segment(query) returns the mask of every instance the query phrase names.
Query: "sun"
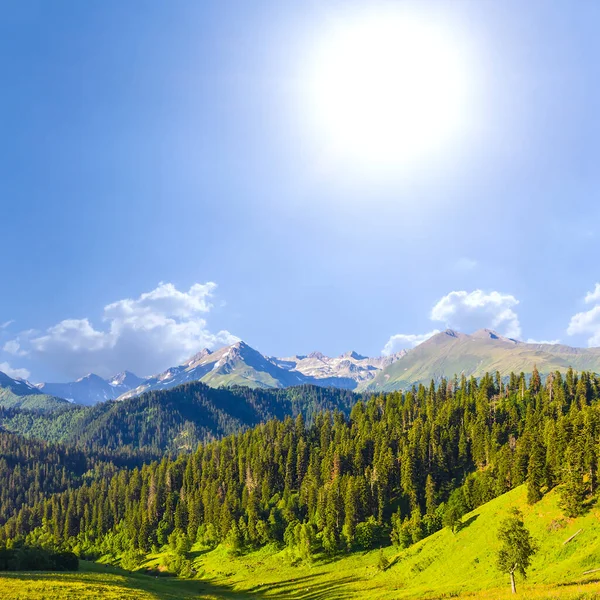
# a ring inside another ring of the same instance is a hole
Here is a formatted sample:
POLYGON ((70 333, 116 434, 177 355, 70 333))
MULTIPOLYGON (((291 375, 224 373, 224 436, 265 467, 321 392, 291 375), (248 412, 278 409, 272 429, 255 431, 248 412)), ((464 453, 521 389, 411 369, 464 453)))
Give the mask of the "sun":
POLYGON ((432 19, 413 15, 398 9, 378 10, 363 12, 336 21, 323 28, 310 56, 306 90, 309 116, 321 147, 337 159, 344 158, 361 167, 395 167, 410 163, 446 149, 460 131, 468 117, 468 69, 461 44, 448 30, 432 19))

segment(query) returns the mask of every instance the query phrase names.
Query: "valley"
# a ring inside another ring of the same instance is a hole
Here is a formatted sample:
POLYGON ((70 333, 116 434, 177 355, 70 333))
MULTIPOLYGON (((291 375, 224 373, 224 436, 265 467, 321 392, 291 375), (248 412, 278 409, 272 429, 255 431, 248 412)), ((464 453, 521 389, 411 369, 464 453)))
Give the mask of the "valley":
POLYGON ((322 600, 355 597, 386 600, 396 599, 465 597, 475 600, 509 599, 512 595, 508 583, 494 568, 494 533, 498 518, 512 506, 518 506, 524 511, 526 523, 542 546, 527 580, 519 583, 519 598, 540 599, 588 600, 599 597, 597 573, 590 573, 600 562, 600 517, 596 508, 585 516, 565 521, 558 505, 558 493, 548 494, 534 509, 527 505, 525 488, 521 487, 482 506, 463 518, 466 525, 455 534, 444 530, 401 552, 391 547, 386 548, 385 555, 391 565, 383 572, 378 568, 379 551, 375 550, 332 559, 315 556, 309 564, 291 564, 285 550, 269 547, 235 558, 222 549, 208 550, 200 545, 192 547, 193 564, 199 578, 183 580, 163 575, 157 578, 152 574, 154 569, 161 568, 161 554, 151 555, 136 571, 126 571, 101 561, 97 563, 82 561, 80 572, 72 574, 0 574, 0 599, 37 600, 41 595, 48 600, 92 599, 97 597, 133 600, 175 600, 284 599, 322 600), (582 532, 565 544, 578 531, 582 532))
POLYGON ((0 187, 0 600, 600 600, 600 141, 600 2, 491 0, 135 1, 4 0, 1 14, 0 187))
POLYGON ((600 378, 591 372, 556 372, 545 378, 536 370, 504 379, 492 375, 417 387, 408 391, 359 396, 348 390, 307 385, 277 389, 234 387, 216 389, 196 382, 119 401, 44 411, 13 408, 0 410, 0 479, 7 483, 0 492, 0 596, 11 597, 17 585, 39 596, 48 576, 16 571, 20 548, 64 553, 80 560, 81 572, 54 574, 48 587, 56 600, 96 593, 127 598, 371 598, 510 597, 509 577, 497 568, 499 526, 516 508, 533 540, 533 555, 525 578, 517 576, 519 595, 526 598, 595 598, 600 556, 600 515, 597 503, 600 420, 600 378), (13 573, 2 574, 3 551, 13 567, 13 573))

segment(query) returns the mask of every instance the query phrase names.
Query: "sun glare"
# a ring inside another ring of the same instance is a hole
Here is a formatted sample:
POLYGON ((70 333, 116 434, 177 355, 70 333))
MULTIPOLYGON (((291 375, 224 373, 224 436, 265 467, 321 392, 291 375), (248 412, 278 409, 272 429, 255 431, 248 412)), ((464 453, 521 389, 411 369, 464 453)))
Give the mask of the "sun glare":
POLYGON ((444 28, 422 17, 418 18, 398 10, 379 10, 371 14, 362 13, 336 22, 323 30, 311 56, 307 90, 310 116, 324 150, 336 159, 348 159, 364 168, 393 167, 404 165, 444 150, 460 131, 467 116, 467 70, 460 46, 444 28))

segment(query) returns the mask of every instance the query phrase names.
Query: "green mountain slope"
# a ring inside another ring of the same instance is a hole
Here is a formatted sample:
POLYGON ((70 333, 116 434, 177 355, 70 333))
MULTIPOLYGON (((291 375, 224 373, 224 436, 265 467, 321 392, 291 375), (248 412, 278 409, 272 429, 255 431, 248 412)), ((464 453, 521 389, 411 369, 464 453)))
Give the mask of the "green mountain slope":
POLYGON ((39 411, 52 411, 70 405, 66 400, 43 394, 35 394, 20 396, 8 389, 0 388, 0 407, 9 409, 11 408, 32 410, 39 411))
MULTIPOLYGON (((446 528, 403 551, 390 547, 383 550, 391 565, 385 572, 378 571, 379 550, 363 553, 354 553, 332 561, 317 557, 313 563, 291 566, 288 554, 270 547, 234 558, 221 547, 208 553, 198 552, 194 564, 196 571, 203 574, 203 580, 219 590, 230 590, 245 598, 246 593, 272 598, 352 598, 389 600, 401 598, 442 598, 461 597, 495 599, 511 597, 509 579, 495 569, 495 555, 498 545, 496 536, 499 523, 512 507, 518 507, 524 514, 526 525, 541 546, 534 558, 526 582, 518 578, 517 583, 521 598, 594 598, 599 573, 584 575, 586 571, 600 567, 600 510, 593 508, 587 515, 574 519, 565 519, 558 505, 558 494, 555 489, 533 506, 526 505, 526 486, 522 486, 476 509, 463 518, 465 526, 455 534, 446 528), (563 543, 579 530, 579 534, 568 543, 563 543)), ((152 555, 144 566, 151 568, 160 565, 161 555, 152 555)), ((215 598, 230 597, 216 593, 215 598)))
POLYGON ((391 566, 383 572, 378 569, 379 550, 349 554, 333 560, 316 557, 311 564, 299 563, 292 565, 286 551, 271 546, 237 557, 222 547, 209 551, 198 545, 192 549, 193 565, 199 577, 192 581, 143 575, 145 570, 163 569, 164 553, 149 555, 137 573, 129 573, 108 565, 82 562, 82 570, 79 574, 0 575, 0 598, 17 594, 24 600, 37 600, 50 589, 56 599, 69 598, 76 593, 81 600, 95 600, 100 585, 105 597, 158 598, 188 598, 209 597, 217 600, 265 598, 279 599, 300 598, 304 600, 358 598, 367 600, 430 599, 465 597, 475 600, 507 600, 512 597, 508 578, 495 569, 496 535, 499 522, 514 505, 524 512, 526 525, 541 546, 534 558, 526 580, 517 579, 518 598, 529 599, 594 600, 600 597, 597 573, 583 574, 600 566, 600 511, 596 508, 576 519, 564 519, 558 505, 558 494, 553 490, 534 506, 526 505, 526 488, 522 486, 480 507, 464 517, 465 526, 455 534, 447 528, 400 552, 394 547, 386 547, 383 551, 391 566), (579 531, 571 541, 564 543, 579 531))
POLYGON ((190 450, 200 442, 221 437, 274 418, 282 419, 302 414, 308 422, 316 412, 324 410, 339 410, 346 414, 360 397, 349 391, 307 385, 282 389, 270 389, 238 387, 214 389, 198 381, 167 390, 147 392, 139 396, 121 401, 110 401, 87 407, 67 403, 63 409, 45 413, 25 410, 0 410, 0 428, 27 436, 56 442, 79 443, 110 448, 126 447, 159 450, 190 450))
POLYGON ((480 507, 465 517, 466 526, 454 535, 446 528, 401 553, 391 546, 382 551, 392 565, 382 573, 378 568, 379 551, 353 553, 334 560, 317 558, 312 564, 299 563, 292 566, 286 552, 269 547, 238 557, 233 556, 222 547, 208 552, 196 545, 191 553, 198 578, 186 580, 143 575, 145 569, 162 569, 163 554, 150 555, 138 572, 130 573, 111 566, 83 561, 81 571, 76 574, 0 574, 0 598, 18 597, 24 600, 36 600, 49 593, 57 599, 76 597, 85 600, 96 600, 99 589, 106 598, 159 599, 211 597, 216 600, 243 599, 283 599, 295 598, 310 600, 357 598, 368 600, 431 599, 466 597, 472 600, 500 600, 512 598, 507 577, 495 570, 496 534, 498 523, 513 505, 524 511, 526 525, 540 544, 540 550, 534 558, 527 581, 517 580, 518 598, 532 599, 593 600, 599 598, 598 573, 582 574, 600 565, 600 522, 597 508, 577 519, 565 520, 558 509, 556 491, 551 492, 539 503, 530 508, 525 502, 526 490, 520 487, 480 507), (563 543, 579 530, 579 534, 568 543, 563 543))
POLYGON ((0 371, 0 408, 12 408, 33 410, 40 411, 51 411, 69 405, 66 400, 45 394, 40 393, 39 389, 28 382, 20 379, 14 379, 0 371))
POLYGON ((530 344, 506 338, 488 330, 481 330, 470 335, 451 330, 447 330, 432 337, 383 370, 363 388, 372 391, 388 391, 405 388, 417 383, 427 384, 432 380, 439 381, 442 377, 451 378, 456 375, 481 377, 487 372, 492 373, 498 371, 503 375, 522 372, 530 373, 536 365, 540 373, 544 374, 556 371, 565 372, 570 366, 577 370, 587 370, 600 373, 600 348, 580 349, 561 345, 539 344, 530 344))

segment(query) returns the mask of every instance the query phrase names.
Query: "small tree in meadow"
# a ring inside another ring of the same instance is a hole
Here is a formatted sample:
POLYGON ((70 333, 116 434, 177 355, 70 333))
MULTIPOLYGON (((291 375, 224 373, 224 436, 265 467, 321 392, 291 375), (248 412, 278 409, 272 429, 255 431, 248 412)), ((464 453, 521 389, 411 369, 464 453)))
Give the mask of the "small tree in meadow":
POLYGON ((389 567, 390 563, 387 557, 386 557, 382 548, 380 548, 378 558, 378 562, 377 567, 379 571, 384 571, 389 567))
POLYGON ((498 538, 501 543, 501 546, 497 554, 497 567, 502 573, 506 573, 510 575, 512 592, 516 594, 515 571, 526 577, 526 571, 530 564, 531 558, 538 549, 537 544, 524 524, 521 512, 514 507, 510 512, 508 517, 501 522, 498 532, 498 538))
POLYGON ((449 527, 454 534, 460 527, 462 523, 462 518, 468 510, 466 504, 462 488, 456 488, 451 494, 446 505, 443 518, 443 524, 449 527))

